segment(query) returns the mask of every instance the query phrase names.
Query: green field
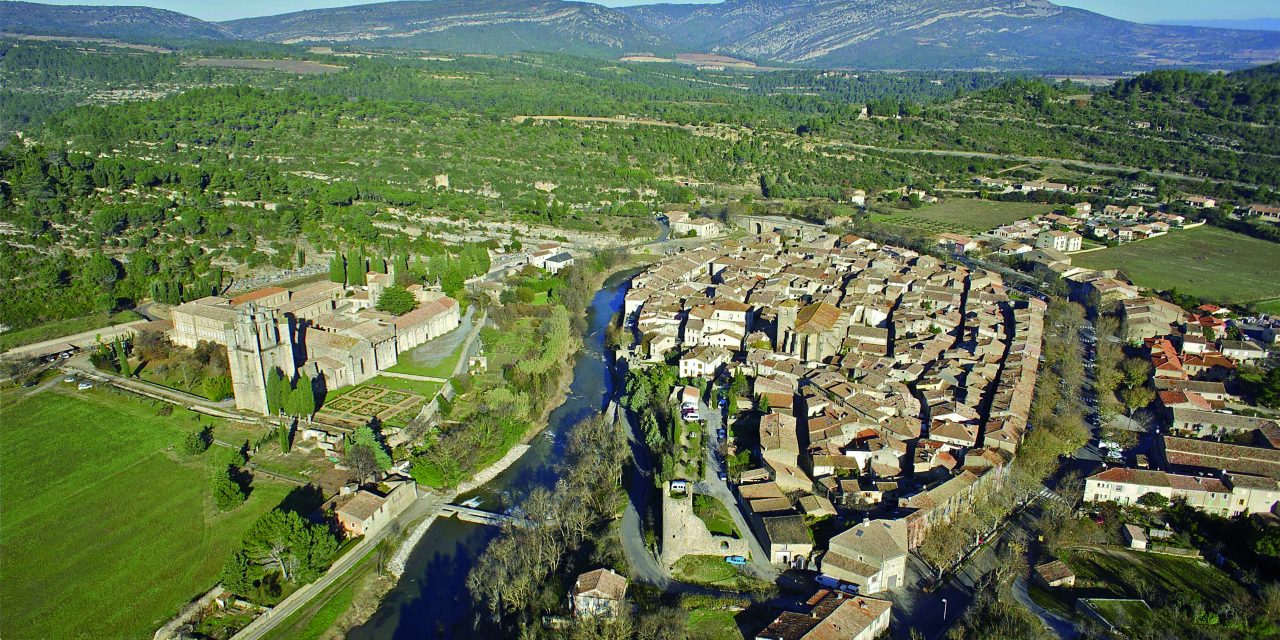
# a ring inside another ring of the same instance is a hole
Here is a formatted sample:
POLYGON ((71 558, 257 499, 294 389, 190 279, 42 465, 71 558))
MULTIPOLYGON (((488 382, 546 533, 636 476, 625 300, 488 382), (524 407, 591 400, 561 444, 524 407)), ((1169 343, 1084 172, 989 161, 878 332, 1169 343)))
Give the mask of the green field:
POLYGON ((1255 306, 1259 312, 1271 315, 1280 315, 1280 298, 1276 298, 1256 303, 1255 306))
POLYGON ((4 559, 0 569, 0 638, 146 638, 190 600, 214 585, 223 563, 254 519, 279 504, 288 492, 288 486, 258 478, 246 504, 227 514, 213 508, 210 488, 218 447, 192 459, 173 450, 184 434, 210 421, 198 422, 196 414, 179 409, 166 418, 156 415, 160 405, 98 390, 80 391, 57 388, 0 406, 0 492, 5 506, 0 535, 4 559))
POLYGON ((1179 292, 1221 303, 1236 303, 1280 297, 1280 245, 1208 225, 1171 233, 1165 236, 1080 255, 1072 259, 1075 265, 1097 270, 1118 269, 1139 286, 1160 290, 1176 288, 1179 292))
POLYGON ((1121 628, 1127 628, 1142 624, 1151 618, 1152 610, 1140 600, 1108 600, 1090 599, 1086 601, 1092 606, 1094 610, 1112 624, 1121 628))
POLYGON ((421 395, 429 401, 443 386, 442 382, 415 380, 386 376, 379 376, 358 385, 343 388, 329 393, 326 402, 348 394, 362 387, 369 385, 375 385, 397 390, 409 391, 421 395))
POLYGON ((1053 206, 1034 203, 1002 202, 973 199, 957 199, 915 210, 908 210, 886 214, 873 214, 872 219, 876 222, 906 227, 933 234, 946 232, 963 233, 981 233, 1002 225, 1052 211, 1053 206))

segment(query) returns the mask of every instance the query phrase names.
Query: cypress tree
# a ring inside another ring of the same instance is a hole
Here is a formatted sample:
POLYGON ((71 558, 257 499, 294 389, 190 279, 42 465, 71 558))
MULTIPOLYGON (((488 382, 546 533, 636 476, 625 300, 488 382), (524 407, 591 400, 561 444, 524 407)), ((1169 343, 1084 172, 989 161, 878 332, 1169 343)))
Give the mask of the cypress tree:
POLYGON ((269 413, 274 415, 282 409, 285 401, 289 393, 289 385, 278 368, 274 368, 267 377, 266 384, 266 393, 269 413))
POLYGON ((346 274, 344 261, 342 254, 336 254, 330 259, 329 268, 329 280, 336 283, 345 284, 346 280, 346 274))
POLYGON ((118 362, 118 366, 122 375, 126 377, 132 377, 132 369, 129 363, 125 345, 121 338, 117 336, 115 343, 115 352, 118 362))

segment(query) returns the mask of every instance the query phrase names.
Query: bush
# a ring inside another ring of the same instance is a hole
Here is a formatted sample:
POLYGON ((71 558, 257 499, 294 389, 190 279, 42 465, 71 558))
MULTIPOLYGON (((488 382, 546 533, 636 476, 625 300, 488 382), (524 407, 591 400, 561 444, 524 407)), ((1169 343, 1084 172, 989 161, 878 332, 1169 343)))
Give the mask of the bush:
POLYGON ((202 384, 202 390, 205 397, 211 401, 220 401, 232 397, 233 393, 232 386, 232 381, 229 376, 221 375, 205 378, 202 384))

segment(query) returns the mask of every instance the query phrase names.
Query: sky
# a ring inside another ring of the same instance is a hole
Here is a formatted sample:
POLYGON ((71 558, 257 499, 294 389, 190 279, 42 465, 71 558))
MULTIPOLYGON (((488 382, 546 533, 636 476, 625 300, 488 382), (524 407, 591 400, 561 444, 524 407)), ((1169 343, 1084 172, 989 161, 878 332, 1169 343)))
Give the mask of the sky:
MULTIPOLYGON (((1082 8, 1122 19, 1140 22, 1156 22, 1170 20, 1203 19, 1222 20, 1231 19, 1280 18, 1280 4, 1273 0, 1219 0, 1213 3, 1202 0, 1057 0, 1058 4, 1082 8)), ((222 20, 276 14, 308 9, 367 4, 376 0, 39 0, 48 4, 113 5, 143 5, 173 10, 206 20, 222 20)), ((600 5, 617 6, 654 3, 646 0, 596 0, 600 5)), ((710 2, 716 0, 667 0, 677 2, 710 2)))

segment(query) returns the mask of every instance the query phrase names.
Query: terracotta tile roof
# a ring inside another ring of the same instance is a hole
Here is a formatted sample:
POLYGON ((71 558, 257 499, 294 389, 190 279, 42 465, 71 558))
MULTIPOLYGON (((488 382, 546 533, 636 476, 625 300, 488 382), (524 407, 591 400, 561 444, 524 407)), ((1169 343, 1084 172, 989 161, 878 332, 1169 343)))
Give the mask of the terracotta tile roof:
POLYGON ((825 302, 817 302, 809 305, 801 309, 797 314, 794 328, 795 332, 804 332, 819 333, 831 330, 840 319, 841 311, 836 307, 825 302))
POLYGON ((241 294, 231 299, 231 304, 237 306, 242 304, 288 291, 289 290, 276 286, 271 286, 241 294))
POLYGON ((573 594, 578 597, 583 595, 619 601, 624 598, 628 587, 628 582, 626 578, 608 569, 601 568, 581 574, 575 583, 573 594))
POLYGON ((450 311, 458 306, 457 300, 447 297, 442 297, 396 318, 394 322, 397 329, 405 329, 429 321, 435 317, 450 311))
POLYGON ((1066 564, 1060 560, 1055 560, 1050 562, 1039 565, 1034 568, 1036 572, 1045 582, 1052 583, 1064 579, 1073 578, 1074 574, 1066 564))

